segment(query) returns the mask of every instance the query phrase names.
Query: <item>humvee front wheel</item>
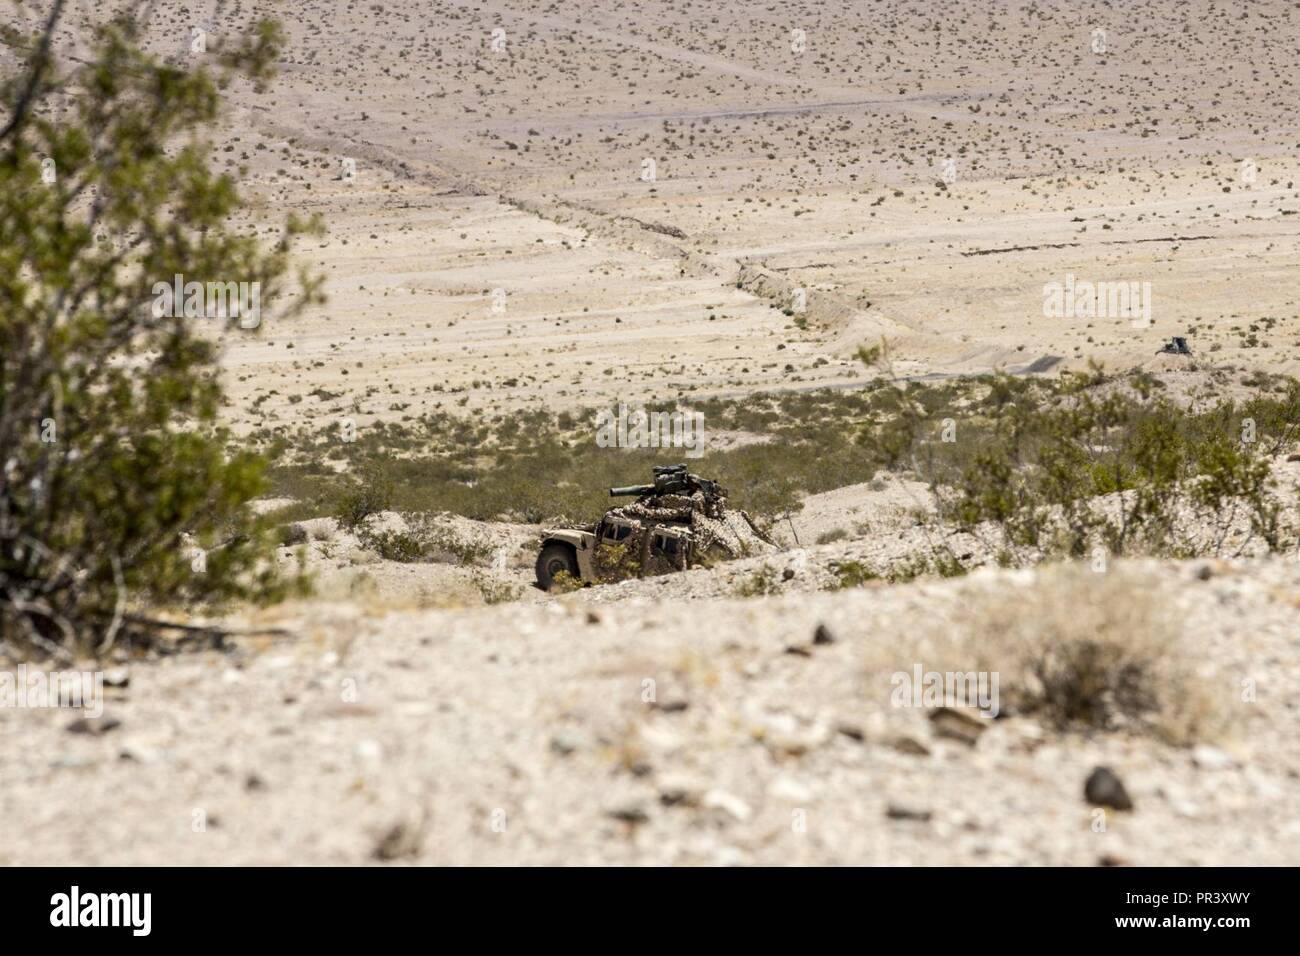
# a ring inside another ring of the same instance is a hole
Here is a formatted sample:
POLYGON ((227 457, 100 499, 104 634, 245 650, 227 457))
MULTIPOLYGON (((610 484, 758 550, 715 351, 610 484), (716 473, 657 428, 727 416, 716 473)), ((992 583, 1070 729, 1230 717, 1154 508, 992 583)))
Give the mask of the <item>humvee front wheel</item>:
POLYGON ((542 589, 548 591, 552 588, 558 575, 565 572, 574 582, 579 581, 579 573, 576 556, 571 545, 553 541, 542 548, 536 563, 536 577, 538 586, 542 589))

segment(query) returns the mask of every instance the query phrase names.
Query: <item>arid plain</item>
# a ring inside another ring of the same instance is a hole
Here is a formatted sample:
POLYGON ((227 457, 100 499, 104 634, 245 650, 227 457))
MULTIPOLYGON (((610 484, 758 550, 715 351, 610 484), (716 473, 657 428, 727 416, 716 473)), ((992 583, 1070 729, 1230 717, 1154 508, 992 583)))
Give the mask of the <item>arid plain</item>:
MULTIPOLYGON (((291 38, 280 75, 268 93, 232 88, 233 113, 215 154, 273 221, 286 210, 322 213, 330 235, 303 256, 327 275, 330 303, 306 319, 231 342, 227 357, 235 418, 253 428, 341 413, 359 399, 364 414, 383 416, 398 399, 415 412, 441 407, 526 407, 542 399, 570 405, 848 382, 862 378, 855 347, 888 335, 902 371, 917 374, 1016 369, 1044 356, 1122 366, 1148 363, 1163 339, 1182 334, 1217 361, 1294 372, 1300 332, 1295 329, 1300 130, 1294 119, 1296 9, 1287 3, 992 4, 862 3, 753 4, 585 3, 580 17, 556 4, 306 3, 225 5, 232 26, 262 11, 282 16, 291 38), (1043 285, 1077 279, 1151 283, 1151 323, 1044 317, 1043 285), (806 330, 785 314, 793 288, 807 289, 806 330), (340 397, 291 408, 286 395, 317 387, 340 397), (1266 347, 1248 345, 1252 326, 1275 321, 1266 347)), ((185 51, 205 5, 160 4, 153 34, 160 50, 185 51)))

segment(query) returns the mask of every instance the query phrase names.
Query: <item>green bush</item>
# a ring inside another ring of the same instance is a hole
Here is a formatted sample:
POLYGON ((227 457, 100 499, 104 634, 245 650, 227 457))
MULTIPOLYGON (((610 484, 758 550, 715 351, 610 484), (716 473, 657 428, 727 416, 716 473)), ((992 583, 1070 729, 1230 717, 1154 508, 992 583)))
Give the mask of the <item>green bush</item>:
POLYGON ((341 496, 337 505, 335 515, 341 527, 352 530, 371 516, 392 509, 395 482, 380 468, 372 465, 362 469, 341 496))
POLYGON ((278 52, 280 34, 273 23, 261 22, 236 50, 213 50, 222 67, 182 69, 141 50, 139 24, 125 16, 96 31, 89 57, 65 69, 48 42, 62 26, 55 17, 40 37, 21 37, 6 26, 0 37, 20 66, 0 87, 7 119, 0 133, 0 643, 10 655, 104 653, 125 636, 147 642, 161 625, 148 609, 182 602, 277 598, 298 582, 275 573, 272 529, 249 512, 248 501, 266 489, 263 461, 248 452, 226 453, 229 438, 217 425, 216 341, 198 333, 201 319, 154 314, 155 282, 170 283, 176 274, 208 281, 259 282, 262 303, 281 303, 285 315, 318 298, 318 280, 302 275, 301 296, 291 303, 283 296, 291 241, 310 227, 292 219, 272 250, 232 224, 242 204, 232 180, 209 170, 210 145, 202 136, 219 116, 219 88, 238 72, 263 81, 278 52), (41 178, 44 161, 53 160, 54 181, 41 178))

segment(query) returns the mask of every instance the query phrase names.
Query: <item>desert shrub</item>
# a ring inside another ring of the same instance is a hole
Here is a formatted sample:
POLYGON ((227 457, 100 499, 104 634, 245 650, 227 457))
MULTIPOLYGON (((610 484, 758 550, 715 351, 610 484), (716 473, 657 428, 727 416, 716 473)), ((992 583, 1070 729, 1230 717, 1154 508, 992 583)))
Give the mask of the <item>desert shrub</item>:
POLYGON ((445 563, 458 563, 464 565, 482 564, 491 556, 492 548, 488 544, 460 537, 449 528, 433 525, 420 527, 419 531, 424 544, 425 552, 445 563))
POLYGON ((1122 568, 1098 574, 1085 566, 1067 565, 1039 573, 1030 586, 1017 588, 1013 595, 991 591, 964 605, 958 625, 957 645, 977 650, 986 668, 1000 671, 1002 692, 1018 713, 1034 714, 1061 728, 1129 729, 1154 734, 1177 744, 1216 734, 1223 727, 1223 713, 1207 682, 1195 673, 1195 656, 1185 643, 1181 617, 1168 606, 1167 591, 1139 571, 1122 568))
POLYGON ((890 583, 904 583, 922 576, 931 575, 941 577, 959 577, 967 574, 967 569, 955 555, 945 546, 936 546, 911 555, 889 566, 883 574, 890 583))
POLYGON ((343 528, 354 529, 363 523, 368 517, 392 509, 394 494, 394 482, 381 467, 370 465, 361 469, 340 496, 335 509, 335 516, 343 528))
POLYGON ((867 564, 854 560, 832 561, 829 567, 837 580, 831 589, 839 589, 859 587, 871 581, 880 580, 880 575, 867 564))
POLYGON ((382 559, 404 563, 413 563, 425 560, 428 554, 426 544, 409 533, 389 530, 377 531, 363 529, 358 538, 363 547, 376 552, 382 559))
POLYGON ((919 663, 928 672, 987 675, 991 687, 996 679, 998 713, 1034 719, 1055 730, 1082 733, 1123 733, 1151 736, 1176 746, 1220 738, 1232 731, 1232 680, 1206 667, 1201 653, 1189 641, 1174 589, 1147 566, 1123 562, 1100 574, 1085 563, 1060 564, 981 581, 972 580, 944 594, 934 592, 925 599, 929 611, 921 623, 861 646, 867 686, 876 692, 890 684, 890 674, 911 672, 919 663))
POLYGON ((738 597, 746 598, 776 594, 780 589, 780 572, 776 569, 766 565, 744 577, 733 587, 733 594, 738 597))
POLYGON ((619 543, 602 545, 595 557, 597 578, 602 583, 616 582, 640 576, 642 568, 638 549, 634 548, 635 536, 619 543))
MULTIPOLYGON (((510 602, 519 598, 522 588, 518 585, 496 579, 481 573, 474 578, 473 582, 486 604, 491 605, 510 602)), ((568 577, 565 572, 561 572, 556 581, 556 589, 567 592, 574 589, 569 581, 564 582, 562 587, 558 579, 561 576, 568 577)))
POLYGON ((566 571, 561 571, 552 578, 551 593, 568 593, 579 590, 583 587, 583 582, 578 578, 571 575, 566 571))
POLYGON ((941 520, 966 532, 987 524, 1001 533, 1003 549, 1028 548, 1069 558, 1081 557, 1100 546, 1113 554, 1220 554, 1230 531, 1244 522, 1251 538, 1259 538, 1271 551, 1283 548, 1281 506, 1273 491, 1268 449, 1288 425, 1274 403, 1256 410, 1271 431, 1250 442, 1240 440, 1242 413, 1230 400, 1195 410, 1153 393, 1142 381, 1122 381, 1126 388, 1099 389, 1091 374, 1084 385, 1081 377, 1066 376, 1051 390, 1004 389, 1005 379, 989 381, 990 394, 1017 392, 1016 404, 1003 404, 997 418, 963 417, 956 426, 960 439, 948 446, 930 441, 910 456, 920 476, 929 482, 941 520), (1189 507, 1208 534, 1189 534, 1180 528, 1180 510, 1189 507))
MULTIPOLYGON (((0 86, 7 117, 0 131, 0 645, 11 654, 105 653, 123 635, 146 642, 163 626, 148 607, 198 601, 272 600, 295 583, 274 571, 274 530, 251 514, 248 501, 266 490, 263 461, 244 450, 227 453, 228 437, 216 424, 222 394, 215 375, 218 343, 187 308, 155 309, 157 283, 170 286, 176 274, 200 280, 260 284, 262 301, 285 305, 277 319, 317 297, 318 281, 302 275, 302 295, 291 303, 283 296, 292 239, 309 228, 292 218, 270 250, 234 221, 242 203, 232 180, 209 169, 210 144, 203 135, 219 119, 219 88, 239 72, 263 80, 281 45, 277 26, 264 21, 234 50, 213 50, 219 69, 166 64, 141 48, 139 24, 126 15, 95 31, 89 56, 68 66, 57 59, 50 40, 61 28, 62 3, 52 5, 43 36, 22 37, 6 25, 0 38, 20 65, 0 86)), ((234 315, 205 322, 223 332, 242 318, 234 315)))

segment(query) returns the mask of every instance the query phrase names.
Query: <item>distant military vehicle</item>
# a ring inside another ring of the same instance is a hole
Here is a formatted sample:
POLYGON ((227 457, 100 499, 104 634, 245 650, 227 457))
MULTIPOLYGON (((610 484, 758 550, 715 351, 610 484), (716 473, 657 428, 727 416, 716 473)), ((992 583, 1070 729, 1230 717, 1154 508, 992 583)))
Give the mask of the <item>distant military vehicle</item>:
POLYGON ((775 550, 775 546, 760 532, 745 512, 726 508, 727 491, 716 482, 689 473, 684 464, 653 468, 653 484, 609 488, 611 497, 637 496, 635 503, 610 509, 599 521, 591 525, 544 530, 536 566, 537 586, 548 591, 564 576, 574 583, 601 583, 679 571, 716 560, 775 550))

